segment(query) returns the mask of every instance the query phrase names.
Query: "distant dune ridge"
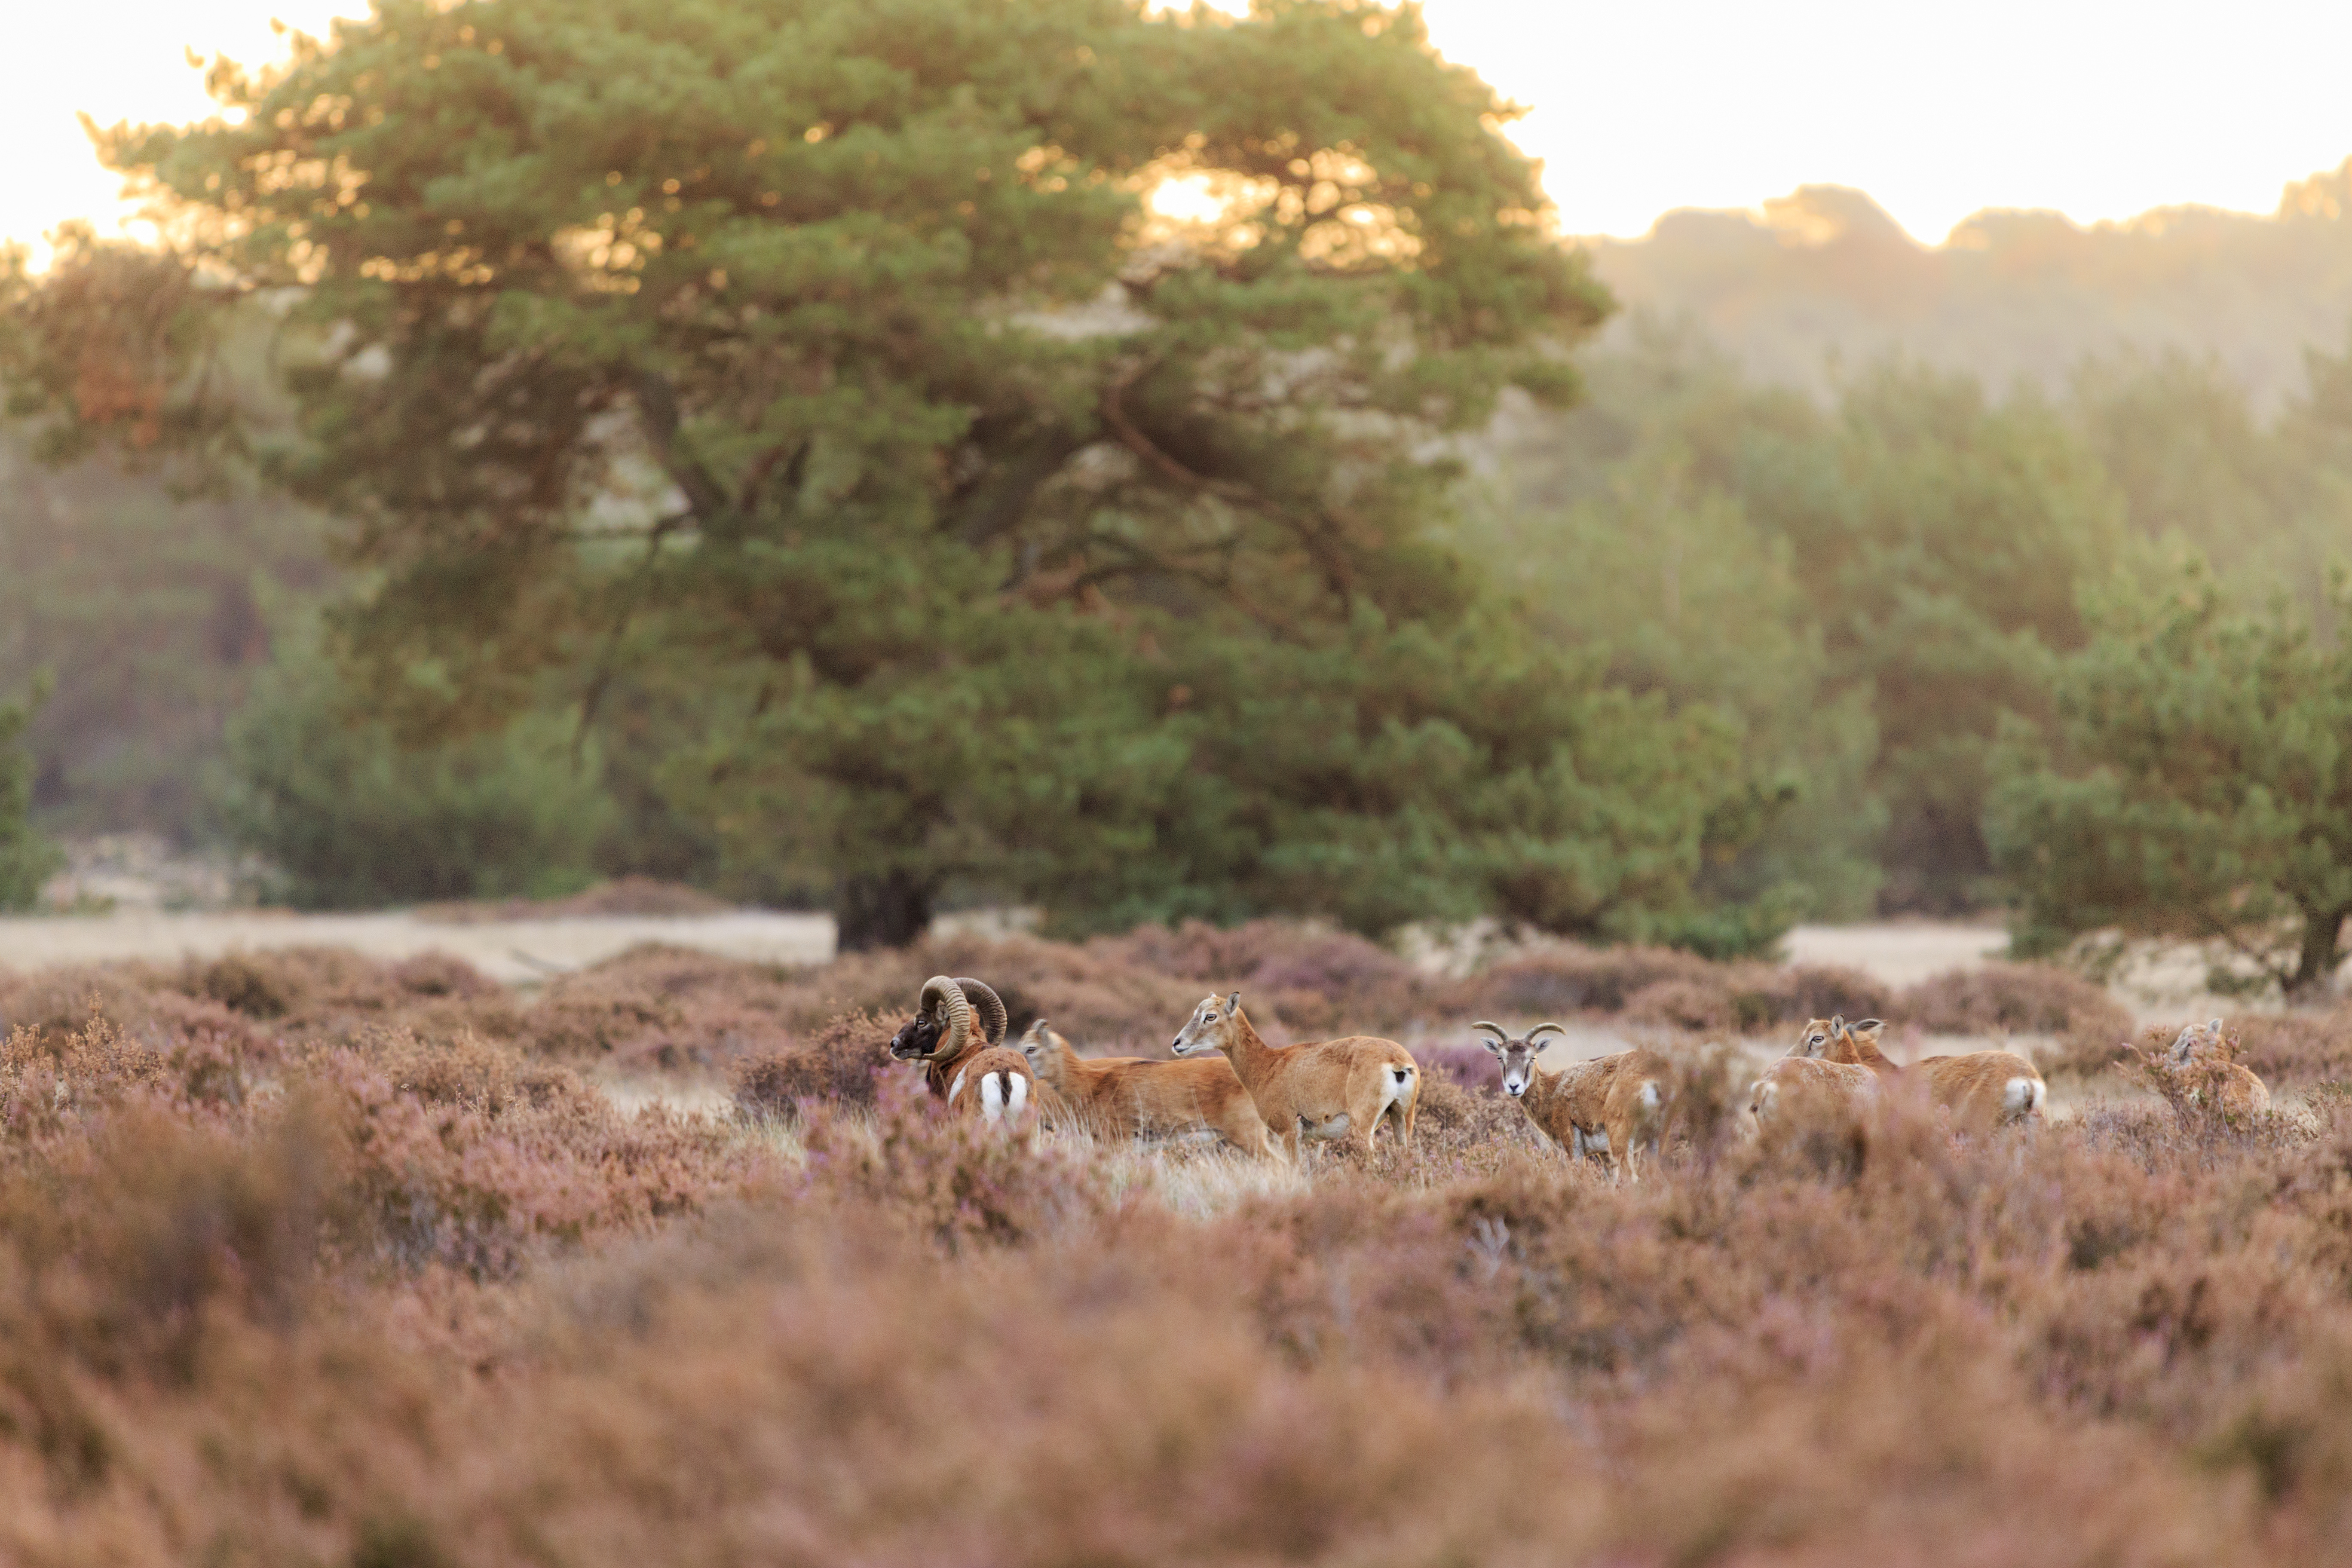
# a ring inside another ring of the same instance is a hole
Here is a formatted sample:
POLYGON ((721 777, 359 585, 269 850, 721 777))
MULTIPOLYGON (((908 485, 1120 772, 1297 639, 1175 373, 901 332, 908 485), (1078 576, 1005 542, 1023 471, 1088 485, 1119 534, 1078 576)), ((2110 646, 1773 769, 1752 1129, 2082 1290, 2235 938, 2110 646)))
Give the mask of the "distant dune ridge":
POLYGON ((2086 357, 2174 350, 2218 360, 2265 411, 2302 389, 2305 349, 2342 350, 2352 310, 2352 162, 2288 186, 2271 217, 2197 206, 2161 207, 2125 222, 2080 226, 2058 212, 1985 210, 1959 225, 1940 246, 1920 245, 1864 192, 1815 184, 1763 204, 1761 213, 1685 209, 1664 215, 1643 239, 1590 241, 1599 273, 1629 309, 1610 330, 1622 336, 1635 312, 1691 319, 1721 341, 1757 378, 1827 391, 1840 372, 1897 352, 1979 376, 1995 391, 2021 381, 2057 389, 2086 357))

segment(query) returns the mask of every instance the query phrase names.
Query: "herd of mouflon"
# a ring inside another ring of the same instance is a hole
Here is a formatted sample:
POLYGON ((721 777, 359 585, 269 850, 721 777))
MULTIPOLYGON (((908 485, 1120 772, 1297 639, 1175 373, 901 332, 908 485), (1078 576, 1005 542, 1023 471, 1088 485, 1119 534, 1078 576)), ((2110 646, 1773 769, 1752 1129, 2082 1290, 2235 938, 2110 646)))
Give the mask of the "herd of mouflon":
MULTIPOLYGON (((928 1089, 954 1113, 1013 1126, 1037 1118, 1110 1136, 1209 1138, 1248 1154, 1297 1160, 1303 1140, 1344 1142, 1370 1153, 1383 1124, 1392 1125, 1397 1145, 1411 1146, 1423 1071, 1402 1044, 1362 1035, 1276 1047, 1253 1028, 1237 992, 1204 998, 1171 1042, 1175 1060, 1083 1057, 1042 1017, 1030 1025, 1016 1047, 1006 1044, 1010 1015, 995 991, 980 980, 938 975, 923 985, 917 1012, 890 1039, 891 1058, 923 1064, 928 1089)), ((1772 1143, 1796 1138, 1860 1141, 1873 1111, 1906 1094, 1969 1135, 2040 1121, 2048 1088, 2032 1060, 2005 1049, 1933 1057, 1899 1067, 1879 1049, 1880 1020, 1809 1019, 1793 1046, 1756 1078, 1744 1100, 1749 1134, 1772 1143)), ((1639 1180, 1642 1161, 1658 1154, 1675 1110, 1675 1065, 1666 1055, 1639 1047, 1546 1071, 1536 1061, 1547 1037, 1567 1033, 1559 1023, 1541 1023, 1519 1036, 1484 1019, 1471 1026, 1502 1068, 1501 1086, 1547 1139, 1572 1159, 1593 1158, 1619 1179, 1639 1180)), ((2269 1109, 2270 1094, 2259 1077, 2238 1062, 2219 1019, 2188 1027, 2148 1066, 2185 1087, 2177 1104, 2210 1099, 2223 1116, 2236 1121, 2269 1109)))

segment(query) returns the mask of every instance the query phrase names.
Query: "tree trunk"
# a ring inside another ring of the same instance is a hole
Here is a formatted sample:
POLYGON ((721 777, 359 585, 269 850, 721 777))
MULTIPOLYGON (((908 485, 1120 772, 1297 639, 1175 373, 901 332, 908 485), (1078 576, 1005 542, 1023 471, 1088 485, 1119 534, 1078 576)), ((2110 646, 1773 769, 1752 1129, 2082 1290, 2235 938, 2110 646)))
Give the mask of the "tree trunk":
POLYGON ((835 909, 839 951, 847 952, 908 946, 924 935, 931 920, 933 889, 929 883, 902 869, 882 875, 845 878, 841 883, 835 909))
POLYGON ((2307 997, 2327 987, 2341 960, 2339 932, 2348 911, 2341 909, 2316 912, 2305 910, 2301 938, 2298 967, 2284 987, 2290 997, 2307 997))

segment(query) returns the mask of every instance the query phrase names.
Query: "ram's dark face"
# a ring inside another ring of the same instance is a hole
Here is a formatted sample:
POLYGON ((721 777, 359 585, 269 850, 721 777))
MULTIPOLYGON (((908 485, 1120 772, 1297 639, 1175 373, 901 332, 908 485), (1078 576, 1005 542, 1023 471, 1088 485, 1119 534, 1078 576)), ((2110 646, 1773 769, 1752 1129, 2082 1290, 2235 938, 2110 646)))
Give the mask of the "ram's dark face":
POLYGON ((944 1023, 934 1017, 920 1013, 905 1024, 893 1037, 889 1045, 889 1055, 896 1059, 925 1059, 936 1055, 945 1032, 944 1023))

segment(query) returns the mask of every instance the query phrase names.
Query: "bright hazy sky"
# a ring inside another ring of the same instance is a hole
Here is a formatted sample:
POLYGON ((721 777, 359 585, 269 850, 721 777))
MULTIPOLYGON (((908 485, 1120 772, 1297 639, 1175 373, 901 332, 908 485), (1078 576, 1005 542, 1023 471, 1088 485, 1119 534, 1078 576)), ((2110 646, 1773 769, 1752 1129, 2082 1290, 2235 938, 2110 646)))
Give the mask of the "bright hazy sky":
MULTIPOLYGON (((2352 5, 2264 0, 2189 5, 2158 0, 1427 0, 1436 44, 1533 111, 1514 135, 1548 163, 1547 185, 1570 233, 1637 235, 1675 206, 1748 207, 1808 182, 1865 189, 1917 237, 1936 241, 1981 206, 2053 207, 2085 223, 2184 201, 2269 213, 2285 183, 2336 165, 2352 152, 2352 95, 2343 85, 2352 49, 2352 5)), ((18 63, 0 105, 8 174, 0 184, 0 236, 30 239, 66 217, 90 216, 110 227, 121 212, 114 179, 97 165, 75 118, 182 121, 209 108, 186 48, 253 61, 279 52, 270 16, 313 32, 362 0, 0 0, 0 56, 18 63)))

